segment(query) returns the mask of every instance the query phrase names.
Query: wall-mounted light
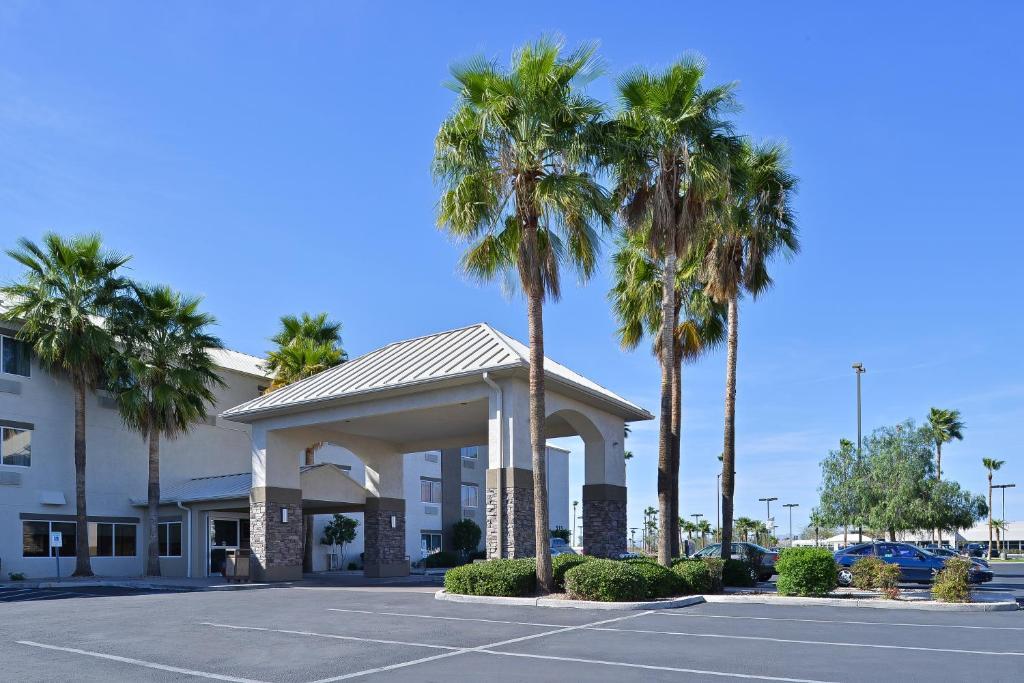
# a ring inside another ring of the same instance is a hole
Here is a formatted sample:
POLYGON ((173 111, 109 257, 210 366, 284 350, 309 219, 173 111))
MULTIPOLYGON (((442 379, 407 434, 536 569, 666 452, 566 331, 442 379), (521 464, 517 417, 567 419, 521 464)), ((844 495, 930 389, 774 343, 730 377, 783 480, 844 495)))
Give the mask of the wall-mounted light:
POLYGON ((281 511, 281 522, 283 523, 287 523, 288 521, 288 508, 282 506, 281 511))
POLYGON ((397 528, 397 516, 393 514, 390 516, 390 520, 391 528, 393 529, 397 528))

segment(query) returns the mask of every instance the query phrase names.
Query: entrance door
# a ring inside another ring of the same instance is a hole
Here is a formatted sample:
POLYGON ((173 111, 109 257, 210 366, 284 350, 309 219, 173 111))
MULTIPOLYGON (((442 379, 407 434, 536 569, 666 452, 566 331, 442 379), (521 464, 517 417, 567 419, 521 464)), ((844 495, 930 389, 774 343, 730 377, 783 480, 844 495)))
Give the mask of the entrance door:
POLYGON ((250 546, 250 528, 248 519, 212 517, 209 518, 208 535, 208 545, 209 549, 208 564, 208 575, 224 574, 228 551, 249 550, 250 546))

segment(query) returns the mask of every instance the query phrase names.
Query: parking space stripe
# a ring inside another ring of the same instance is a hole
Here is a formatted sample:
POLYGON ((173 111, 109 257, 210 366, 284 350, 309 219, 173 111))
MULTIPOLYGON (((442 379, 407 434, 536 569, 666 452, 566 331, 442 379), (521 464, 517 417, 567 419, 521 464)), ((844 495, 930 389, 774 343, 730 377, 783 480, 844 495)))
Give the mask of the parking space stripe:
POLYGON ((959 629, 1024 631, 1024 627, 1007 627, 964 625, 905 623, 898 623, 867 621, 833 620, 798 618, 766 617, 727 615, 714 615, 691 613, 672 613, 668 610, 660 610, 654 614, 661 616, 692 618, 773 621, 812 623, 828 623, 849 625, 891 626, 902 627, 939 628, 959 629))
POLYGON ((489 619, 445 616, 427 615, 408 613, 386 612, 336 608, 327 608, 328 611, 388 616, 393 616, 415 618, 460 621, 476 622, 500 624, 530 626, 551 628, 566 626, 562 624, 510 621, 489 619))
POLYGON ((693 637, 738 640, 759 641, 794 644, 820 645, 859 648, 902 650, 942 653, 987 655, 996 656, 1024 656, 1024 652, 990 651, 955 649, 879 644, 789 639, 755 636, 747 636, 690 632, 659 631, 654 630, 588 627, 588 630, 612 632, 684 636, 693 637))
POLYGON ((65 591, 53 592, 51 590, 40 595, 31 597, 28 597, 18 600, 23 602, 28 601, 38 600, 63 596, 74 595, 78 595, 77 593, 65 591))
POLYGON ((191 676, 237 683, 263 683, 260 681, 171 666, 142 660, 80 649, 45 644, 32 641, 15 641, 19 644, 33 647, 82 655, 153 669, 191 676))
POLYGON ((790 683, 829 683, 825 681, 763 675, 738 673, 708 670, 652 665, 604 660, 513 652, 506 652, 482 650, 485 654, 557 661, 649 670, 734 678, 775 681, 790 683))
POLYGON ((394 645, 399 645, 447 650, 461 650, 464 648, 457 646, 450 646, 413 642, 379 639, 295 630, 225 624, 204 622, 200 625, 237 630, 255 631, 307 636, 332 639, 394 645))

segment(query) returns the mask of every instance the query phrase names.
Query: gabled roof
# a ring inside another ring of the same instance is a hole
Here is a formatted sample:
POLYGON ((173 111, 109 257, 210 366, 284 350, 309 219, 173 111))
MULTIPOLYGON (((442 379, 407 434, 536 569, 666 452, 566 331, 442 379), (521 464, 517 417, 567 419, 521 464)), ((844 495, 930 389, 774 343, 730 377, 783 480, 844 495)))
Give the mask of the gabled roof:
MULTIPOLYGON (((326 402, 376 392, 404 388, 506 369, 525 369, 529 367, 527 346, 484 323, 390 344, 340 365, 232 408, 224 413, 224 417, 235 419, 241 416, 272 412, 289 407, 326 402)), ((548 378, 615 405, 633 419, 650 419, 651 415, 645 410, 549 358, 545 358, 545 369, 548 378)))
POLYGON ((208 353, 215 364, 219 367, 244 374, 271 379, 271 375, 265 366, 265 360, 256 356, 229 349, 224 348, 220 349, 210 349, 208 353))

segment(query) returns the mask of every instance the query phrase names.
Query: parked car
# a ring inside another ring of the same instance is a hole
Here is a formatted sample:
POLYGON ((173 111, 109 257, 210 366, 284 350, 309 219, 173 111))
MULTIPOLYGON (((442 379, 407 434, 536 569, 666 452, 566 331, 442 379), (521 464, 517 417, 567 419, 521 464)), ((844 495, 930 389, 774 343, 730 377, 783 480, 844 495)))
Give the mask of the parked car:
POLYGON ((969 543, 964 546, 964 554, 965 554, 971 557, 980 558, 987 555, 987 550, 985 544, 977 543, 969 543))
POLYGON ((551 557, 564 554, 577 554, 575 550, 570 546, 568 542, 561 538, 553 537, 550 540, 551 557))
MULTIPOLYGON (((889 564, 897 564, 900 568, 900 582, 930 584, 935 575, 944 568, 948 558, 933 554, 912 544, 891 542, 858 544, 834 553, 839 567, 838 581, 841 586, 852 586, 853 578, 851 567, 856 561, 865 557, 874 556, 889 564)), ((970 570, 970 583, 981 583, 993 580, 993 573, 979 564, 972 562, 970 570)))
MULTIPOLYGON (((751 562, 758 562, 760 568, 758 581, 767 581, 776 573, 775 566, 778 556, 778 552, 773 551, 754 543, 746 542, 733 542, 731 546, 731 555, 733 559, 745 560, 751 562)), ((716 543, 707 546, 701 550, 693 554, 693 557, 719 557, 721 553, 721 543, 716 543)))
POLYGON ((976 557, 972 557, 964 553, 960 553, 953 549, 945 546, 942 547, 931 545, 929 546, 925 546, 924 549, 931 553, 941 557, 954 558, 958 557, 970 559, 974 562, 984 567, 989 567, 987 560, 976 557))

